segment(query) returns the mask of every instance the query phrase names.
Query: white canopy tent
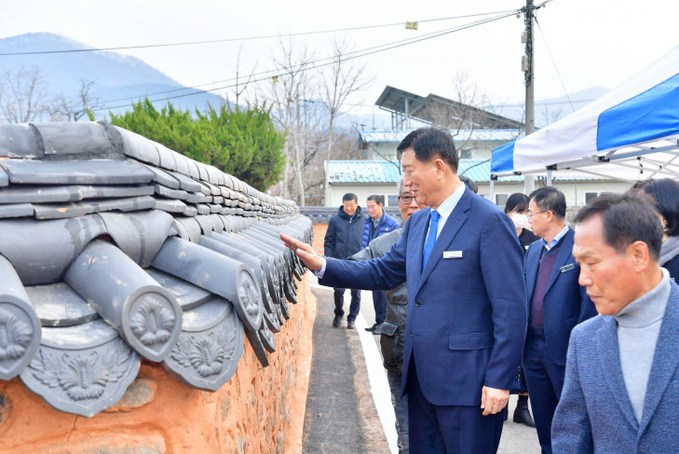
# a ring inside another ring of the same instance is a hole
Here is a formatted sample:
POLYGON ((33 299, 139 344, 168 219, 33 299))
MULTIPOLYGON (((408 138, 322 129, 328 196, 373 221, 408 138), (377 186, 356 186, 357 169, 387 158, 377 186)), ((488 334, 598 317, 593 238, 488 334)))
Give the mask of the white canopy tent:
POLYGON ((631 183, 641 180, 667 177, 679 180, 679 151, 677 138, 679 138, 679 45, 640 73, 610 92, 570 115, 530 135, 497 148, 492 152, 491 167, 492 178, 510 175, 547 175, 548 185, 554 172, 566 176, 585 176, 626 181, 631 183))

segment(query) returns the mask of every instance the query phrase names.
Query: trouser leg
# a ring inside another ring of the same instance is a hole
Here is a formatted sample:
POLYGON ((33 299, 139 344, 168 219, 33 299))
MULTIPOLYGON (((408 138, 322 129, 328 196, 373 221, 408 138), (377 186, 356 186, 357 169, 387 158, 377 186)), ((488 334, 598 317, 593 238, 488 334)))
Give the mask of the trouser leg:
POLYGON ((335 314, 340 316, 340 317, 344 315, 343 304, 343 297, 345 290, 344 288, 334 288, 334 299, 335 307, 334 312, 335 314))
POLYGON ((387 304, 386 294, 382 291, 373 291, 372 294, 375 313, 375 324, 379 325, 385 321, 386 314, 387 304))
POLYGON ((347 318, 348 321, 355 321, 356 318, 360 310, 361 295, 361 291, 357 289, 351 289, 351 301, 349 309, 349 314, 347 318))
POLYGON ((524 371, 529 392, 533 413, 533 417, 536 427, 541 448, 543 454, 551 454, 551 427, 554 413, 558 402, 558 398, 548 370, 548 365, 545 356, 545 343, 544 339, 529 335, 526 344, 524 359, 524 371))
POLYGON ((388 372, 387 373, 388 382, 390 387, 392 404, 394 408, 396 420, 396 429, 398 437, 398 442, 399 454, 409 454, 408 437, 408 403, 407 396, 401 397, 401 375, 388 372))

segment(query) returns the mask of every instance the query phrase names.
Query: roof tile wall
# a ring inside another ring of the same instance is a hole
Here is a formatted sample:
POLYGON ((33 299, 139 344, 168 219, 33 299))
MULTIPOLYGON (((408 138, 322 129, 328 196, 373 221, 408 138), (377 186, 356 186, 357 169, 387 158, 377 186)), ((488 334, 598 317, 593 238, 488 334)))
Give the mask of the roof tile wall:
POLYGON ((280 231, 311 242, 312 222, 300 214, 294 203, 264 194, 213 167, 192 160, 146 138, 103 122, 91 123, 55 123, 0 126, 0 256, 0 327, 7 340, 0 345, 0 380, 9 380, 19 375, 24 385, 58 410, 90 417, 116 404, 139 371, 141 359, 161 363, 187 386, 213 391, 225 384, 233 375, 247 338, 263 366, 276 346, 272 338, 289 316, 288 303, 296 303, 296 281, 305 271, 300 261, 277 239, 280 231))

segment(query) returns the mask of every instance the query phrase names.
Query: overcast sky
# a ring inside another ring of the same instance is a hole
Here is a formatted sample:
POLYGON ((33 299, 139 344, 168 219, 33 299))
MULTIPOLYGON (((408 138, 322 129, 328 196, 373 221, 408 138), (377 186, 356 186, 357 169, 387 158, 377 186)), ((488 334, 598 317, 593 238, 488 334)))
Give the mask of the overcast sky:
MULTIPOLYGON (((517 0, 433 1, 426 0, 356 1, 326 2, 295 0, 277 1, 251 0, 240 1, 196 0, 189 1, 119 0, 112 2, 93 2, 89 0, 46 0, 12 1, 5 0, 0 17, 0 38, 31 32, 54 32, 95 47, 110 47, 179 42, 229 39, 361 27, 419 21, 419 31, 407 30, 401 25, 335 33, 350 43, 351 49, 360 50, 459 27, 494 15, 435 21, 428 20, 520 9, 526 2, 517 0)), ((558 97, 596 86, 613 88, 679 44, 677 29, 679 2, 675 0, 552 0, 536 13, 540 27, 535 29, 535 94, 537 99, 558 97)), ((432 93, 454 98, 453 79, 460 72, 495 104, 524 102, 523 74, 519 68, 524 45, 520 41, 524 18, 511 17, 369 56, 362 60, 375 83, 356 101, 372 105, 387 84, 424 96, 432 93)), ((136 56, 183 84, 190 86, 234 78, 238 51, 241 55, 241 70, 247 71, 256 65, 257 73, 271 69, 271 54, 278 47, 274 39, 124 51, 120 52, 136 56)), ((292 38, 300 45, 305 45, 319 58, 328 56, 331 33, 292 38)))

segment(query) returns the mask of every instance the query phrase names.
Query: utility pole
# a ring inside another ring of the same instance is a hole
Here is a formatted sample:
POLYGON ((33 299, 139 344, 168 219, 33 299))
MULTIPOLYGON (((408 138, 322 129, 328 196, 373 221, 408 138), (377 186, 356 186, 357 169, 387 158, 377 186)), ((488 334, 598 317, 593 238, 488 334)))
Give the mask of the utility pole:
MULTIPOLYGON (((526 5, 524 11, 525 33, 525 54, 522 58, 522 66, 525 76, 525 136, 534 133, 534 70, 533 65, 534 61, 533 50, 533 19, 534 9, 533 0, 526 0, 526 5)), ((534 190, 535 184, 535 178, 531 175, 524 175, 524 193, 528 195, 534 190)))

